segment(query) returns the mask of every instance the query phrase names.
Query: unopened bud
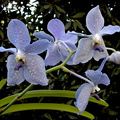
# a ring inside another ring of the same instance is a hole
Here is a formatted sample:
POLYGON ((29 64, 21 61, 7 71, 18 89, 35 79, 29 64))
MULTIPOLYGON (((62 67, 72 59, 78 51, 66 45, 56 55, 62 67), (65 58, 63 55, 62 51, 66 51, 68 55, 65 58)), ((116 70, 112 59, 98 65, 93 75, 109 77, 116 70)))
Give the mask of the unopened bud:
POLYGON ((109 57, 108 60, 117 64, 120 64, 120 52, 119 51, 115 51, 117 52, 113 52, 109 57))

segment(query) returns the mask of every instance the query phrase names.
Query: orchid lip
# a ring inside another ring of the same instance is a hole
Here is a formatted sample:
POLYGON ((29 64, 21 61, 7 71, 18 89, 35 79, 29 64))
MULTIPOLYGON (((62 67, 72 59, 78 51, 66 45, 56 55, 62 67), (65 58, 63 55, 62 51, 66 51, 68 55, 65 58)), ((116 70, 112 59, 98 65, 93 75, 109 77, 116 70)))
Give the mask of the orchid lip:
POLYGON ((100 98, 97 94, 93 93, 91 93, 91 96, 98 100, 100 100, 100 98))
POLYGON ((104 49, 99 46, 96 45, 92 48, 95 50, 100 52, 104 52, 104 49))
POLYGON ((22 60, 21 62, 20 62, 15 66, 14 70, 18 70, 26 65, 25 64, 22 60))

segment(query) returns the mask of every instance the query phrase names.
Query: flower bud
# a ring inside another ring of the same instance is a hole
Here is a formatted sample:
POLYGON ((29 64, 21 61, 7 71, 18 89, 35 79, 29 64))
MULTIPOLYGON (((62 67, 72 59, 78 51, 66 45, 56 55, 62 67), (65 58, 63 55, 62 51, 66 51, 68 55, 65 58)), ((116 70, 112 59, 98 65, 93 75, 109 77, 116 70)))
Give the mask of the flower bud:
POLYGON ((115 51, 117 52, 113 52, 109 57, 108 60, 115 63, 120 65, 120 51, 115 51))

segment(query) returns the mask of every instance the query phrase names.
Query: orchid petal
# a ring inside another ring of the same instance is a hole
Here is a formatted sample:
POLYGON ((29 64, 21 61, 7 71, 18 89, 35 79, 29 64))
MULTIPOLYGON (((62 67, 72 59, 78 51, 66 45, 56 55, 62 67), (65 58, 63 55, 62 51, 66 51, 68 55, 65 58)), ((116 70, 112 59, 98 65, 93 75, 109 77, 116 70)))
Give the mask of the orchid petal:
POLYGON ((94 85, 104 84, 105 85, 109 85, 110 83, 110 81, 108 77, 105 73, 100 72, 102 71, 95 70, 97 71, 92 70, 88 70, 85 72, 87 77, 94 83, 94 85))
POLYGON ((62 36, 61 39, 61 40, 65 42, 69 42, 73 44, 76 44, 77 42, 77 36, 72 34, 69 32, 68 32, 62 36))
POLYGON ((76 93, 76 99, 75 106, 80 110, 79 114, 83 112, 85 109, 88 103, 90 95, 92 91, 93 87, 94 86, 88 83, 85 83, 79 87, 76 93))
POLYGON ((12 85, 16 85, 17 83, 17 85, 23 82, 25 79, 23 75, 23 67, 22 67, 17 70, 15 70, 15 68, 18 64, 17 62, 16 64, 15 55, 9 55, 7 59, 7 66, 8 72, 7 79, 8 77, 7 84, 8 86, 12 85))
POLYGON ((53 19, 51 20, 50 20, 47 26, 48 31, 56 38, 54 39, 60 39, 62 35, 63 36, 65 33, 65 28, 63 23, 61 23, 63 22, 58 19, 53 19))
POLYGON ((104 25, 104 18, 103 18, 101 13, 99 9, 99 6, 97 6, 95 7, 89 11, 89 13, 87 15, 86 20, 86 24, 89 31, 93 34, 97 33, 101 30, 104 25))
POLYGON ((57 45, 53 43, 51 43, 47 51, 47 54, 45 60, 45 65, 52 65, 53 66, 60 62, 60 57, 61 57, 59 52, 58 51, 58 45, 57 45))
POLYGON ((38 40, 34 42, 33 43, 26 46, 25 47, 25 51, 26 53, 37 54, 44 52, 48 47, 49 45, 49 41, 46 39, 40 39, 42 40, 38 40))
POLYGON ((45 68, 45 64, 43 59, 38 55, 33 55, 27 54, 26 57, 26 66, 24 68, 24 73, 25 79, 29 82, 33 84, 37 84, 44 85, 42 86, 48 85, 48 80, 46 76, 45 68))
POLYGON ((94 93, 91 93, 91 96, 98 100, 101 100, 101 98, 99 97, 100 96, 94 93))
POLYGON ((79 41, 77 50, 75 54, 75 56, 73 60, 74 64, 77 64, 81 62, 82 63, 84 63, 88 61, 92 58, 93 54, 92 41, 90 38, 81 38, 83 39, 79 39, 81 40, 79 41))
POLYGON ((72 50, 70 51, 74 51, 78 48, 75 47, 77 46, 75 45, 70 42, 65 42, 65 44, 72 50))
POLYGON ((100 78, 101 80, 102 72, 98 71, 90 70, 88 70, 85 72, 87 77, 95 84, 93 85, 98 85, 100 78))
POLYGON ((16 53, 17 49, 15 48, 9 48, 7 49, 1 46, 0 48, 0 52, 7 52, 16 53))
POLYGON ((98 46, 104 50, 101 52, 97 50, 94 50, 93 54, 93 58, 97 61, 99 61, 99 60, 108 56, 108 53, 103 40, 101 41, 101 45, 98 46))
POLYGON ((103 84, 107 86, 108 85, 110 84, 110 80, 108 76, 106 75, 108 74, 103 73, 100 81, 99 80, 99 84, 103 84))
POLYGON ((43 31, 39 32, 37 32, 33 34, 33 35, 39 39, 46 39, 53 42, 54 40, 54 38, 50 35, 46 33, 43 31))
POLYGON ((15 19, 14 19, 10 21, 8 25, 7 35, 9 40, 10 40, 11 44, 12 42, 14 46, 21 50, 28 44, 29 44, 31 39, 30 38, 28 30, 26 26, 22 21, 15 19))
POLYGON ((105 27, 98 33, 102 36, 105 35, 110 34, 110 35, 115 33, 116 32, 120 32, 120 27, 116 25, 116 26, 109 25, 105 27))

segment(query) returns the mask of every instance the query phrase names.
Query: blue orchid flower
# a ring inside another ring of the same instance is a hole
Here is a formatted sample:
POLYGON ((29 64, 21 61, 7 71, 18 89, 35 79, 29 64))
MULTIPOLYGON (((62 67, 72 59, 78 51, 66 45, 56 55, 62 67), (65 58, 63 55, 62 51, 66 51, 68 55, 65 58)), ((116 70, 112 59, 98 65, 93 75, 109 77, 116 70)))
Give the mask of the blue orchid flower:
POLYGON ((13 48, 5 49, 4 47, 0 47, 0 52, 5 52, 5 51, 13 53, 13 54, 8 56, 7 61, 7 68, 8 72, 7 79, 8 77, 7 84, 8 85, 13 85, 22 83, 25 79, 29 82, 33 84, 38 84, 43 85, 43 86, 48 84, 48 80, 46 76, 45 69, 45 64, 43 59, 38 55, 37 54, 41 53, 46 50, 49 44, 49 41, 45 39, 43 40, 39 40, 30 44, 31 38, 30 38, 28 30, 26 26, 22 21, 16 19, 12 19, 8 25, 7 35, 10 42, 17 48, 13 48))
POLYGON ((100 90, 100 88, 98 86, 99 84, 108 85, 110 84, 110 80, 106 74, 101 72, 101 70, 102 70, 105 63, 107 59, 104 59, 99 69, 95 71, 93 70, 88 70, 85 72, 86 76, 92 81, 89 81, 89 83, 85 83, 83 84, 77 89, 76 94, 76 98, 75 105, 79 110, 80 112, 78 114, 82 113, 86 108, 89 100, 90 95, 95 96, 98 100, 100 99, 98 95, 95 94, 95 92, 100 90))
MULTIPOLYGON (((50 44, 47 50, 47 52, 45 60, 45 64, 48 65, 52 65, 52 66, 57 64, 61 61, 64 61, 67 57, 69 54, 68 49, 70 49, 72 51, 76 50, 76 46, 75 45, 77 41, 77 36, 75 35, 70 34, 70 32, 65 33, 65 28, 63 22, 58 19, 54 19, 50 20, 47 26, 48 31, 55 37, 50 36, 52 35, 47 34, 44 32, 43 31, 38 33, 34 33, 34 36, 38 38, 39 39, 48 39, 50 42, 50 44)), ((73 63, 73 55, 70 60, 67 63, 67 64, 72 65, 73 63)))
POLYGON ((108 61, 110 61, 119 65, 120 65, 120 51, 116 51, 114 52, 108 57, 108 61))
POLYGON ((81 33, 77 33, 73 32, 73 34, 75 34, 79 36, 85 37, 87 38, 81 38, 78 44, 78 47, 73 60, 74 64, 85 63, 89 61, 92 57, 97 61, 101 60, 100 59, 108 56, 108 53, 105 46, 104 42, 102 38, 103 35, 112 34, 116 33, 114 32, 118 32, 120 31, 120 27, 116 25, 116 26, 109 25, 105 27, 104 26, 104 19, 99 9, 99 5, 97 5, 97 6, 90 10, 87 15, 86 18, 86 25, 88 29, 92 34, 90 35, 83 34, 81 33))

